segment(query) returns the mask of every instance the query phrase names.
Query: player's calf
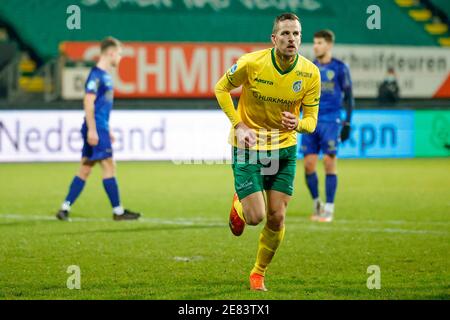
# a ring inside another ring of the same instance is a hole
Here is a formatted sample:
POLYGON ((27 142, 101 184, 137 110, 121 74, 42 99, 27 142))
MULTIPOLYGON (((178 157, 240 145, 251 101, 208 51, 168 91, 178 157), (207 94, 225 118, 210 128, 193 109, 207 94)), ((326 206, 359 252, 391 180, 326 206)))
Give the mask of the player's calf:
POLYGON ((72 181, 70 185, 68 193, 57 214, 56 215, 57 219, 64 221, 70 221, 69 217, 69 213, 71 208, 71 206, 76 200, 79 196, 84 188, 85 184, 85 180, 84 180, 78 176, 75 176, 72 181))

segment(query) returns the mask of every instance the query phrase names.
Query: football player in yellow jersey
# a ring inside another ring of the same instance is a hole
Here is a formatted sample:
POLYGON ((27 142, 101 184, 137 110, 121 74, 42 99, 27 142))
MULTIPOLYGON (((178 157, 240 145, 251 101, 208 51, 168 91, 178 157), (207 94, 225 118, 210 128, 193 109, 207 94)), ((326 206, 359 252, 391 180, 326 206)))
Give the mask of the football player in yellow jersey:
POLYGON ((267 217, 266 224, 260 235, 256 263, 250 273, 250 289, 266 291, 264 280, 266 270, 284 236, 285 229, 284 223, 287 206, 293 193, 293 183, 296 171, 297 149, 297 133, 311 133, 316 129, 320 95, 320 74, 318 68, 310 61, 298 54, 301 38, 301 25, 298 17, 291 13, 285 13, 275 19, 271 38, 274 47, 243 55, 216 84, 215 93, 220 106, 231 121, 232 126, 230 140, 233 147, 233 159, 232 166, 235 182, 235 190, 229 222, 232 233, 237 236, 241 235, 246 224, 257 225, 267 217), (242 85, 242 91, 236 111, 230 91, 242 85), (299 120, 301 109, 303 114, 299 120))

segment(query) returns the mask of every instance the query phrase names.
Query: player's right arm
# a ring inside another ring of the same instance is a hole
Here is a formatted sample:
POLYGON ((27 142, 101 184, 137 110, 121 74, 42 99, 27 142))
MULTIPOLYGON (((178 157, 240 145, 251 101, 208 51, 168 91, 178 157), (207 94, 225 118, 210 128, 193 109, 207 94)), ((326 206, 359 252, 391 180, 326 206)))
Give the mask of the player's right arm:
POLYGON ((96 125, 95 118, 95 102, 100 82, 100 78, 96 73, 91 71, 85 85, 85 96, 83 102, 84 109, 87 128, 88 128, 87 137, 88 144, 92 146, 96 146, 99 141, 96 125))
POLYGON ((96 95, 91 93, 87 93, 84 98, 83 104, 85 113, 86 123, 88 130, 87 134, 87 138, 89 145, 94 146, 98 144, 99 139, 96 127, 95 118, 95 103, 96 95))
POLYGON ((253 147, 256 143, 256 133, 244 123, 235 108, 230 92, 243 84, 247 79, 248 72, 247 71, 247 62, 242 58, 227 71, 217 83, 215 87, 215 95, 221 108, 227 116, 235 130, 237 141, 240 146, 253 147))

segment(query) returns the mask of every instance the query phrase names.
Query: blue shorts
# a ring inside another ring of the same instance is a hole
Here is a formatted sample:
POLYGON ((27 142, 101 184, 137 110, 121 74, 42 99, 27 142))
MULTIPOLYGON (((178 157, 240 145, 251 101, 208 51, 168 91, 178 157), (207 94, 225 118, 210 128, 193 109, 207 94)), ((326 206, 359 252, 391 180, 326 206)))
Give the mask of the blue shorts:
POLYGON ((83 141, 82 157, 88 158, 88 160, 93 161, 103 160, 104 159, 111 158, 113 154, 112 146, 109 131, 104 129, 97 129, 98 134, 99 138, 99 142, 96 146, 92 146, 88 144, 87 137, 87 130, 83 127, 81 130, 83 141))
POLYGON ((339 123, 329 122, 318 122, 316 129, 312 134, 303 134, 301 144, 301 150, 304 155, 313 154, 319 154, 321 150, 325 154, 336 155, 338 146, 340 139, 339 137, 340 133, 341 126, 339 123))

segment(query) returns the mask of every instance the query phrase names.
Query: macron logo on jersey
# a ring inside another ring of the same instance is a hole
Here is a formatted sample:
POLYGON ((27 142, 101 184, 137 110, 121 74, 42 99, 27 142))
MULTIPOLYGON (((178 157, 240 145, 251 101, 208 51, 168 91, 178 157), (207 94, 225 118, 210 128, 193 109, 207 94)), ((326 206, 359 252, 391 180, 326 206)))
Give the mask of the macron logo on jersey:
POLYGON ((257 78, 256 77, 255 82, 257 82, 262 84, 273 85, 274 85, 274 82, 269 80, 265 80, 257 78))

